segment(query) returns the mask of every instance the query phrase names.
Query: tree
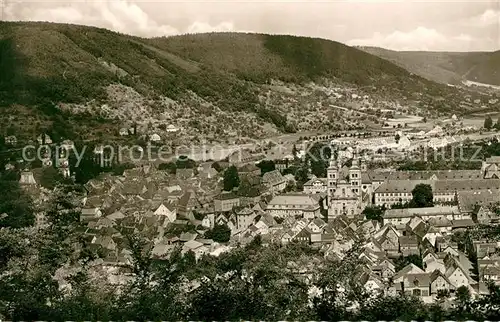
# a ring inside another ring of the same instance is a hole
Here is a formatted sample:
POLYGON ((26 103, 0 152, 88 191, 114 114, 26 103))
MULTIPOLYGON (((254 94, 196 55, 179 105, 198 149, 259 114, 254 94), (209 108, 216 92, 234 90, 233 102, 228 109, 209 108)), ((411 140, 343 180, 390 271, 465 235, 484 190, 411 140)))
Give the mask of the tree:
POLYGON ((274 161, 270 160, 263 160, 257 164, 257 167, 259 167, 261 171, 261 175, 263 175, 268 172, 270 172, 276 170, 275 164, 274 161))
POLYGON ((40 179, 40 185, 45 188, 51 190, 55 188, 57 184, 64 181, 64 178, 62 174, 58 170, 53 167, 47 167, 43 168, 42 173, 40 179))
POLYGON ((471 300, 471 296, 469 291, 467 287, 465 286, 461 286, 456 289, 455 298, 455 302, 456 300, 457 304, 463 307, 471 300))
POLYGON ((299 190, 302 189, 303 185, 308 181, 308 171, 307 167, 303 166, 297 168, 294 175, 296 182, 297 187, 299 190))
POLYGON ((225 170, 224 175, 223 182, 223 186, 225 191, 232 191, 234 187, 235 188, 239 186, 240 182, 240 180, 237 169, 235 166, 230 166, 229 168, 225 170))
POLYGON ((426 184, 418 184, 412 191, 412 200, 409 204, 413 207, 419 208, 426 207, 433 207, 433 195, 432 188, 430 185, 426 184))
POLYGON ((409 264, 413 264, 417 266, 422 269, 423 269, 423 263, 422 259, 419 255, 411 254, 413 255, 405 256, 401 256, 398 258, 394 260, 395 265, 396 267, 396 271, 400 271, 403 268, 409 264))
POLYGON ((299 158, 298 157, 298 150, 295 144, 294 144, 292 148, 292 155, 294 158, 295 159, 299 158))
POLYGON ((177 167, 176 163, 172 162, 167 162, 169 163, 163 163, 159 164, 158 169, 166 171, 171 174, 176 174, 177 167))
POLYGON ((207 230, 209 231, 205 232, 205 237, 213 240, 220 243, 227 242, 230 240, 231 235, 231 231, 227 225, 223 224, 222 225, 216 224, 212 230, 207 230))
POLYGON ((35 219, 32 200, 20 186, 17 181, 8 181, 0 180, 0 191, 2 192, 0 195, 0 219, 0 227, 6 227, 19 228, 31 226, 34 224, 35 219))
POLYGON ((487 116, 484 122, 484 128, 488 130, 492 128, 493 122, 491 116, 487 116))
POLYGON ((192 169, 196 168, 196 162, 186 156, 181 156, 176 160, 175 164, 178 170, 179 169, 192 169))
POLYGON ((305 161, 310 163, 311 172, 317 177, 326 177, 327 170, 332 153, 331 147, 323 143, 317 142, 309 149, 306 155, 306 159, 305 161))
POLYGON ((364 215, 366 219, 372 220, 376 220, 382 222, 383 216, 384 210, 385 212, 385 207, 377 206, 371 206, 373 207, 367 206, 363 211, 363 215, 364 215))
POLYGON ((395 140, 396 144, 398 144, 400 139, 400 135, 398 134, 395 135, 395 140))

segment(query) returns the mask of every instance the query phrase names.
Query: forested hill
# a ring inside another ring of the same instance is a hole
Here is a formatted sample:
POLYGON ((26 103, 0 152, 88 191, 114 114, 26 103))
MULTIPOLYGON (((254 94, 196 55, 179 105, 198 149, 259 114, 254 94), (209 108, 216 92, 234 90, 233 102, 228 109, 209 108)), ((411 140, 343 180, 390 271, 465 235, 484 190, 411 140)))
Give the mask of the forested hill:
MULTIPOLYGON (((128 86, 152 101, 149 105, 154 106, 159 95, 179 102, 188 92, 226 112, 240 112, 251 113, 282 131, 293 131, 285 116, 286 112, 267 109, 258 99, 258 92, 273 79, 300 84, 326 78, 339 82, 367 88, 375 94, 388 97, 440 98, 447 98, 461 94, 454 90, 415 75, 388 61, 354 48, 329 40, 289 36, 233 33, 219 33, 188 35, 165 38, 143 39, 92 27, 51 23, 1 22, 0 30, 0 103, 5 112, 0 121, 9 122, 18 134, 22 131, 32 135, 55 124, 60 135, 67 137, 84 133, 100 138, 116 132, 116 117, 107 119, 93 109, 75 116, 70 109, 63 112, 53 107, 60 103, 106 103, 109 97, 106 86, 119 83, 128 86)), ((453 103, 451 99, 447 99, 450 109, 453 103)))
POLYGON ((359 47, 364 51, 390 61, 416 74, 434 81, 444 83, 457 84, 465 80, 494 85, 500 85, 500 51, 490 52, 435 52, 413 51, 396 51, 375 47, 359 47))

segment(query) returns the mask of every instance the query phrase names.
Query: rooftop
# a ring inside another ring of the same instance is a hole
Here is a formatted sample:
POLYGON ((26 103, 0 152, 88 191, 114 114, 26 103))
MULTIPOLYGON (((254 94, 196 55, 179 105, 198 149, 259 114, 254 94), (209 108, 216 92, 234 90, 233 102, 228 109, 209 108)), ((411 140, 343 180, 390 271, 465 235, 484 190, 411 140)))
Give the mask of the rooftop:
POLYGON ((395 218, 401 218, 419 216, 439 216, 451 214, 458 214, 459 212, 458 207, 454 206, 441 206, 437 207, 414 208, 394 209, 390 209, 386 211, 383 217, 384 219, 395 218))

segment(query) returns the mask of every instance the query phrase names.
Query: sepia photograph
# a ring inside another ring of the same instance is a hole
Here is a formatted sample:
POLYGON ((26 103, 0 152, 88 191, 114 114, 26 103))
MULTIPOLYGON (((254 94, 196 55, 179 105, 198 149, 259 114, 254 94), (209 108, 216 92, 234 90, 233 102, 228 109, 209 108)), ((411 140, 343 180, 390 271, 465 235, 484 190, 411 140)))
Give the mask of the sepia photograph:
POLYGON ((0 0, 0 321, 480 321, 500 319, 500 0, 0 0))

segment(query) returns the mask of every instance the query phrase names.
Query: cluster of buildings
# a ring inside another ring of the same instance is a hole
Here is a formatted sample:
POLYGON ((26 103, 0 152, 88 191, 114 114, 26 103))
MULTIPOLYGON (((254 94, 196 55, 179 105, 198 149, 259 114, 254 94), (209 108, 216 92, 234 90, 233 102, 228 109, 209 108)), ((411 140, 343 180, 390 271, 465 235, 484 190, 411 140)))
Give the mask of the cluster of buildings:
MULTIPOLYGON (((203 163, 192 169, 178 169, 174 175, 160 170, 151 165, 125 170, 122 176, 103 174, 85 185, 86 194, 81 201, 81 231, 93 247, 100 249, 103 256, 93 264, 96 270, 104 271, 114 282, 122 282, 132 258, 127 245, 127 234, 139 234, 147 240, 147 249, 153 258, 166 258, 180 246, 182 253, 193 252, 197 260, 206 254, 216 256, 237 246, 251 242, 256 236, 260 236, 263 244, 304 243, 321 250, 327 257, 341 260, 354 245, 361 245, 362 274, 358 278, 368 290, 390 294, 404 293, 418 296, 428 303, 445 294, 451 296, 462 285, 477 296, 486 292, 485 283, 490 280, 500 283, 500 258, 497 254, 500 243, 480 238, 471 240, 478 262, 471 256, 472 250, 460 248, 451 238, 456 232, 478 229, 483 225, 493 225, 500 222, 496 208, 500 201, 500 158, 494 157, 485 160, 481 170, 413 171, 389 171, 369 170, 365 161, 355 155, 348 166, 333 156, 328 165, 326 178, 311 177, 300 192, 287 192, 296 179, 291 175, 285 175, 278 169, 261 174, 261 169, 256 166, 254 156, 248 155, 218 163, 222 169, 236 163, 240 180, 240 187, 227 192, 222 191, 222 174, 215 170, 210 163, 203 163), (435 207, 391 209, 395 204, 404 204, 412 199, 412 190, 422 182, 432 188, 435 207), (230 229, 229 241, 216 241, 207 237, 207 233, 222 225, 230 229), (385 210, 380 221, 366 219, 363 214, 365 207, 383 206, 385 210), (408 258, 419 258, 419 262, 407 261, 408 258)), ((33 190, 38 186, 36 170, 21 173, 20 185, 33 190)), ((42 210, 37 216, 37 225, 45 226, 44 215, 42 210)))

